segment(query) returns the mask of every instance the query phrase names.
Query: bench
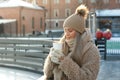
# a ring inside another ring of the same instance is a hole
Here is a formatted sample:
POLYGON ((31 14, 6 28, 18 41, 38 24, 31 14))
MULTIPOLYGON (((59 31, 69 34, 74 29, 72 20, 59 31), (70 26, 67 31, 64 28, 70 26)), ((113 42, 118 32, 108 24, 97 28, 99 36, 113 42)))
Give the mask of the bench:
POLYGON ((100 54, 104 56, 104 60, 108 59, 107 58, 106 43, 107 40, 104 38, 101 39, 97 39, 96 38, 95 43, 98 48, 100 52, 100 54))
POLYGON ((47 40, 35 38, 33 39, 28 39, 30 38, 25 39, 9 38, 0 38, 0 66, 16 67, 18 68, 30 70, 34 71, 38 73, 43 74, 43 67, 45 59, 47 56, 49 52, 49 50, 52 45, 52 40, 47 40))

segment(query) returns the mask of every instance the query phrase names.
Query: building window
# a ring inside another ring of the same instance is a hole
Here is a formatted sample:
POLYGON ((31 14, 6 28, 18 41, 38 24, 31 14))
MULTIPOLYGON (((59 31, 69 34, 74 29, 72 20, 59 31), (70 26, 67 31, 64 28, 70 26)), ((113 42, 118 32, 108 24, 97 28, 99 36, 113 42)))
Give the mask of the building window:
POLYGON ((47 4, 47 0, 43 0, 43 4, 47 4))
POLYGON ((23 15, 22 20, 25 20, 25 17, 23 15))
POLYGON ((24 37, 25 35, 25 25, 23 24, 22 29, 22 33, 24 37))
POLYGON ((49 28, 48 24, 50 23, 46 22, 44 23, 45 25, 44 29, 45 27, 45 29, 49 28))
POLYGON ((58 9, 54 9, 54 17, 58 17, 59 15, 59 10, 58 9))
POLYGON ((71 15, 71 10, 69 9, 65 9, 65 17, 67 17, 71 15))
POLYGON ((0 19, 3 19, 2 15, 1 17, 0 15, 0 19))
POLYGON ((71 0, 65 0, 66 3, 70 3, 71 0))
POLYGON ((109 0, 103 0, 105 4, 108 4, 109 2, 109 0))
POLYGON ((32 29, 34 29, 34 16, 32 19, 32 29))
POLYGON ((55 5, 56 4, 59 4, 59 0, 54 0, 55 5))
POLYGON ((117 1, 120 3, 120 0, 117 1))
POLYGON ((120 4, 120 0, 116 0, 117 5, 119 2, 120 4))
POLYGON ((55 21, 55 25, 54 23, 55 27, 59 27, 59 25, 58 21, 55 21))
POLYGON ((49 18, 48 17, 48 12, 46 12, 45 17, 49 18))
POLYGON ((82 0, 78 0, 78 3, 82 3, 84 1, 82 0))
POLYGON ((56 22, 56 27, 58 27, 58 22, 56 22))
POLYGON ((43 21, 41 17, 40 20, 40 28, 42 28, 43 21))
POLYGON ((89 0, 92 2, 90 3, 95 3, 97 1, 95 0, 89 0))

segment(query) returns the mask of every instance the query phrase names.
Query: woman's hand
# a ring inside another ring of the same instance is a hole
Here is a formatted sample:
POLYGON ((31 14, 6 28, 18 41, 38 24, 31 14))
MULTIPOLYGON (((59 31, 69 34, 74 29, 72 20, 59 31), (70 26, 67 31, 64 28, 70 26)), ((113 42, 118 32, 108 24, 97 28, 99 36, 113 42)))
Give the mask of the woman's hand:
POLYGON ((50 50, 50 53, 51 61, 57 64, 61 64, 59 63, 64 59, 64 55, 61 50, 57 50, 52 47, 50 50))

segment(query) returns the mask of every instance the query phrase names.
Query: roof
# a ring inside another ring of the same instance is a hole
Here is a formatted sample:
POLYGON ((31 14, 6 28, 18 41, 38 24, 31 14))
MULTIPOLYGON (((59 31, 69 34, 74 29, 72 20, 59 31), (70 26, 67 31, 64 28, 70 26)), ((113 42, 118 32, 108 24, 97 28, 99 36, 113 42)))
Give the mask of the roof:
POLYGON ((42 10, 44 9, 36 4, 32 4, 21 0, 8 0, 0 2, 0 8, 11 7, 22 7, 20 6, 25 7, 34 9, 38 9, 42 10))
POLYGON ((17 20, 15 19, 0 19, 0 24, 2 24, 14 22, 17 20))
POLYGON ((96 10, 96 16, 120 16, 120 9, 113 9, 111 10, 96 10))

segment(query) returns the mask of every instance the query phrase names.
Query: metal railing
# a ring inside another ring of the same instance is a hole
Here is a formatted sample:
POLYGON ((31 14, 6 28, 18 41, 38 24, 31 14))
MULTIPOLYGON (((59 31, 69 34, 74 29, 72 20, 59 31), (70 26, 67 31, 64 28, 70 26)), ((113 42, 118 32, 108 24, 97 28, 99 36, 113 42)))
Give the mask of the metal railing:
POLYGON ((95 42, 100 52, 100 54, 104 56, 104 60, 108 59, 107 58, 107 56, 114 56, 112 55, 117 56, 119 57, 120 55, 120 38, 113 38, 109 40, 107 40, 103 38, 104 39, 96 40, 95 41, 95 42))
POLYGON ((104 55, 104 60, 106 60, 107 53, 106 50, 106 42, 107 42, 105 38, 101 38, 103 39, 96 39, 95 42, 96 46, 97 46, 101 55, 104 55))
POLYGON ((44 60, 49 52, 49 50, 52 45, 52 40, 40 39, 36 38, 32 39, 33 38, 29 39, 31 38, 18 38, 20 39, 14 38, 0 38, 0 65, 3 66, 11 66, 16 67, 23 68, 31 70, 42 73, 43 68, 44 60))
MULTIPOLYGON (((49 52, 49 50, 52 45, 53 40, 56 40, 60 38, 53 39, 51 38, 0 38, 0 66, 5 66, 16 67, 32 70, 38 72, 42 74, 43 72, 43 67, 45 59, 47 56, 49 52)), ((107 55, 111 55, 120 54, 120 39, 114 39, 116 40, 111 39, 113 40, 107 40, 105 43, 101 44, 104 46, 99 46, 99 48, 105 48, 105 46, 106 46, 106 49, 105 50, 101 50, 101 52, 107 52, 104 54, 105 53, 101 53, 105 55, 104 59, 106 59, 107 55), (106 43, 106 45, 105 45, 104 44, 106 43)))
POLYGON ((107 46, 106 44, 107 50, 107 54, 110 55, 120 55, 120 38, 112 38, 111 40, 107 40, 107 46))

